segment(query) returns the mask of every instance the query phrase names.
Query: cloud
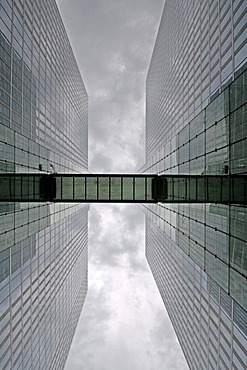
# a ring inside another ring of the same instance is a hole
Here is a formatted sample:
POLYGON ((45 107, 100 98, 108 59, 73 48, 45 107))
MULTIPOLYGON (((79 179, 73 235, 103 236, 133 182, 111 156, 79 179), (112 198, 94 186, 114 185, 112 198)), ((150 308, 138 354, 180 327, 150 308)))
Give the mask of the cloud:
MULTIPOLYGON (((89 216, 89 289, 66 366, 66 370, 148 370, 181 369, 179 357, 183 361, 175 335, 145 258, 144 249, 144 216, 137 207, 130 205, 91 205, 89 216)), ((80 69, 89 95, 89 169, 93 172, 134 172, 137 166, 144 158, 145 86, 145 80, 163 6, 164 0, 57 0, 80 69)))
POLYGON ((119 1, 103 1, 98 0, 84 1, 74 0, 61 0, 57 2, 61 9, 66 15, 65 23, 88 91, 90 116, 89 129, 89 162, 91 171, 131 172, 135 171, 137 166, 144 158, 144 124, 145 106, 144 101, 145 79, 157 28, 157 16, 161 14, 163 0, 156 1, 155 5, 149 1, 131 0, 119 1))
POLYGON ((95 91, 94 91, 91 97, 91 98, 96 99, 110 100, 108 99, 111 98, 111 91, 107 90, 102 88, 103 89, 99 89, 95 91))
POLYGON ((108 304, 107 296, 102 289, 96 289, 95 286, 90 285, 90 289, 87 295, 79 322, 77 326, 76 334, 73 340, 74 342, 71 348, 70 355, 65 368, 69 370, 76 369, 84 370, 96 369, 95 351, 104 348, 107 340, 108 326, 108 321, 110 320, 112 313, 111 309, 108 304))
POLYGON ((154 324, 150 332, 150 339, 156 348, 156 354, 160 361, 166 357, 166 369, 171 370, 173 369, 188 370, 188 366, 185 361, 183 356, 181 356, 181 349, 173 328, 172 327, 167 315, 167 313, 161 309, 156 311, 155 316, 154 324))
POLYGON ((124 66, 124 61, 123 54, 119 52, 118 52, 113 55, 109 64, 108 68, 110 72, 118 72, 123 73, 127 71, 127 69, 125 65, 124 66))
POLYGON ((148 270, 144 271, 134 271, 130 275, 125 267, 118 267, 90 264, 89 291, 74 340, 71 353, 66 368, 67 370, 74 369, 92 369, 96 370, 113 369, 124 370, 128 369, 141 370, 188 369, 184 364, 184 360, 181 356, 180 349, 174 333, 160 297, 157 293, 157 287, 148 270))
POLYGON ((139 257, 138 253, 140 248, 142 247, 142 252, 144 256, 144 216, 137 207, 130 205, 97 205, 96 207, 93 205, 90 212, 89 219, 89 242, 90 248, 89 252, 92 262, 98 265, 121 266, 130 269, 135 267, 143 269, 141 262, 138 262, 139 257))

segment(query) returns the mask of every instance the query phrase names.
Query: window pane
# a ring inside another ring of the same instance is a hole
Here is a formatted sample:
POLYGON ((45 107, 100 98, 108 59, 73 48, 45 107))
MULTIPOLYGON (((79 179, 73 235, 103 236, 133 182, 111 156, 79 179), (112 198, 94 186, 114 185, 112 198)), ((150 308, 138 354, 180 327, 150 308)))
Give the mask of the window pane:
POLYGON ((98 192, 99 200, 104 200, 108 201, 109 199, 109 177, 98 177, 98 192))
POLYGON ((120 200, 121 198, 121 178, 119 177, 111 177, 111 199, 114 200, 120 200))
POLYGON ((133 177, 124 177, 123 180, 123 200, 133 200, 133 177))
POLYGON ((97 177, 87 177, 86 182, 86 198, 90 200, 96 200, 97 198, 97 177))
POLYGON ((69 177, 63 177, 62 180, 62 199, 73 199, 73 177, 71 176, 69 177))
POLYGON ((80 200, 85 199, 85 177, 75 177, 74 180, 74 199, 78 199, 80 200))
POLYGON ((135 199, 138 200, 145 200, 145 179, 144 177, 142 178, 135 178, 135 199))

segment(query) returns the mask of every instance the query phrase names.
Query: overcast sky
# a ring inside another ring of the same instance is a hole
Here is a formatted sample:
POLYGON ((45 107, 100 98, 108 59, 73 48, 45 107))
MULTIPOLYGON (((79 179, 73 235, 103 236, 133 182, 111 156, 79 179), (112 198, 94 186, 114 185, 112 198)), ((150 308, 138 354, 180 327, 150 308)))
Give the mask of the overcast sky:
MULTIPOLYGON (((145 258, 144 231, 144 215, 135 205, 91 205, 89 216, 89 289, 66 365, 66 370, 153 370, 188 369, 183 355, 145 258)), ((145 80, 165 0, 57 0, 58 5, 82 75, 89 97, 89 171, 94 172, 135 172, 144 159, 145 86, 145 80)))

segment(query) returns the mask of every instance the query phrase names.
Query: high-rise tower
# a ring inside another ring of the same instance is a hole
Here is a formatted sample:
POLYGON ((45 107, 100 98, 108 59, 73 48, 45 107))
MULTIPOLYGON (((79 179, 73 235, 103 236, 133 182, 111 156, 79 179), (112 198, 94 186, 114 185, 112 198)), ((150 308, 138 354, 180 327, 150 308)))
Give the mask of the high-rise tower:
MULTIPOLYGON (((71 204, 27 203, 1 203, 0 208, 0 301, 1 306, 0 343, 0 369, 63 369, 87 290, 87 220, 88 206, 71 204)), ((1 49, 1 61, 0 76, 1 80, 0 143, 0 171, 15 173, 87 172, 87 154, 88 146, 87 113, 88 97, 57 7, 55 0, 2 0, 0 33, 1 49)))
MULTIPOLYGON (((165 6, 147 78, 146 162, 140 172, 166 174, 214 175, 247 173, 246 72, 246 2, 239 0, 212 1, 208 0, 196 1, 167 0, 165 6)), ((192 369, 244 369, 246 365, 247 299, 247 270, 246 231, 247 211, 246 206, 210 204, 154 204, 142 206, 146 214, 146 256, 189 366, 192 369)))
MULTIPOLYGON (((246 8, 244 0, 211 1, 207 0, 167 0, 150 67, 147 82, 146 162, 141 171, 154 174, 209 175, 246 174, 246 37, 245 22, 246 8)), ((240 369, 246 366, 246 207, 238 205, 210 204, 160 204, 144 205, 147 216, 146 231, 148 260, 189 365, 191 369, 240 369)), ((0 205, 0 296, 1 302, 0 351, 0 366, 4 369, 58 369, 63 368, 87 289, 87 207, 73 204, 6 202, 0 205)), ((6 173, 82 173, 87 171, 87 95, 56 5, 55 0, 1 0, 1 80, 0 171, 6 173)), ((118 177, 118 192, 114 192, 113 181, 108 178, 95 179, 92 175, 90 181, 85 180, 80 191, 81 199, 105 199, 106 189, 109 199, 128 200, 129 195, 136 200, 140 190, 147 200, 148 181, 141 182, 133 175, 133 182, 118 177)), ((68 200, 67 196, 77 196, 73 177, 72 193, 67 192, 61 180, 60 189, 63 199, 68 200)))

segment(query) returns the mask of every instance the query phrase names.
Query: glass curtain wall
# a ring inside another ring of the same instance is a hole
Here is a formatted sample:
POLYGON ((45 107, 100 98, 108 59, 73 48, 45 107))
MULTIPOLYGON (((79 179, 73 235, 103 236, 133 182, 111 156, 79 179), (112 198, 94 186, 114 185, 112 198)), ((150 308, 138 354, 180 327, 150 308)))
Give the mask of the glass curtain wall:
MULTIPOLYGON (((45 174, 57 171, 79 173, 87 172, 87 113, 88 97, 82 80, 65 30, 55 0, 2 0, 0 8, 0 82, 1 86, 0 105, 0 172, 45 174)), ((0 369, 63 369, 76 326, 87 291, 87 217, 88 207, 76 204, 18 203, 0 203, 0 335, 0 369)))

